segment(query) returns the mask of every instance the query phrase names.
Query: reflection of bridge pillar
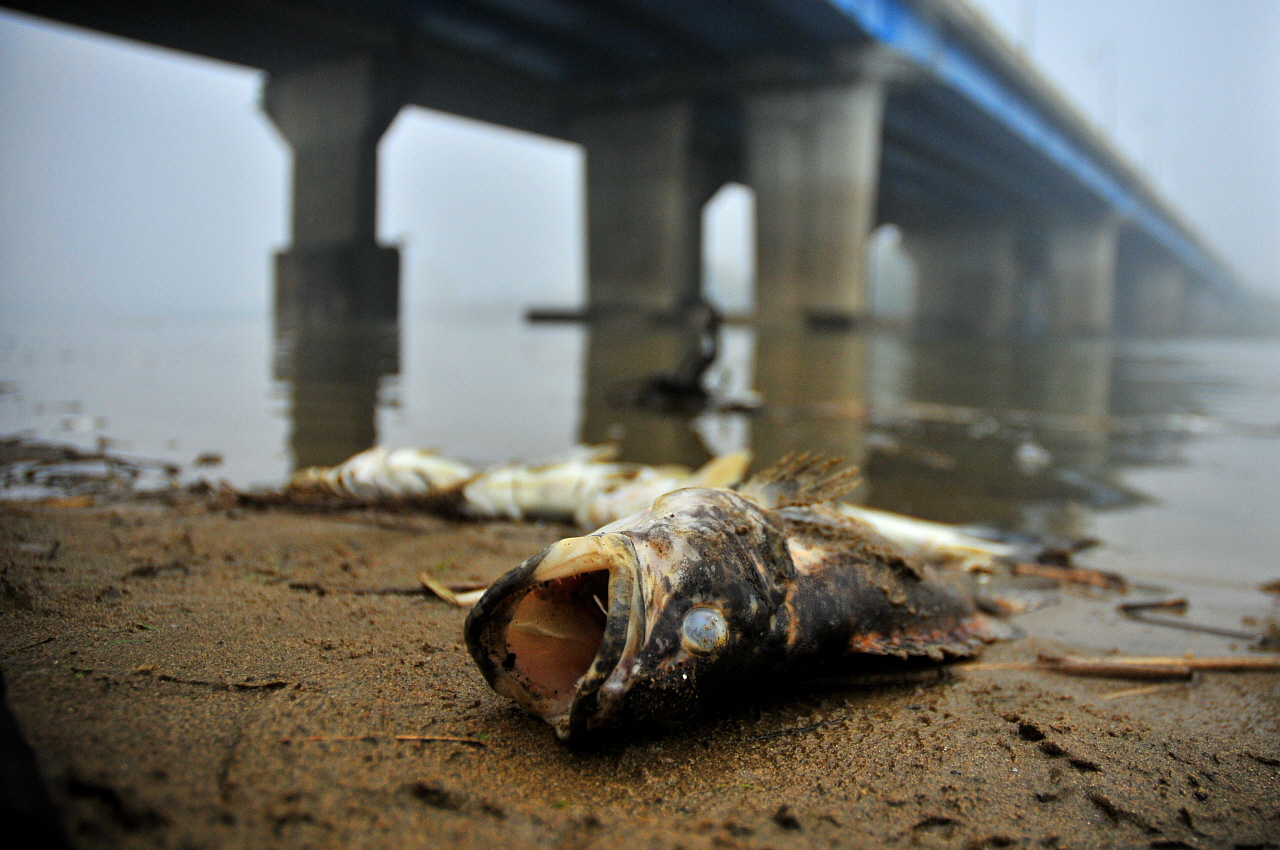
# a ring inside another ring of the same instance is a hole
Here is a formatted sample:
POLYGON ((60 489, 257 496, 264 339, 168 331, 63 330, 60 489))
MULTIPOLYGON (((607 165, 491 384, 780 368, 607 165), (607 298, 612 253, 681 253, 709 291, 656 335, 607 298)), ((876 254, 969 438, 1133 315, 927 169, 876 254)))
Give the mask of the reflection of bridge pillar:
POLYGON ((963 225, 950 223, 936 228, 906 230, 903 244, 915 265, 917 276, 917 322, 924 328, 968 335, 997 336, 1008 334, 1014 329, 1022 268, 1019 232, 1015 225, 1007 223, 984 223, 963 225))
POLYGON ((864 415, 868 367, 868 343, 864 333, 842 331, 791 329, 775 325, 759 327, 756 337, 754 387, 768 403, 765 413, 752 419, 751 447, 759 468, 789 453, 812 452, 860 465, 864 452, 864 415))
POLYGON ((383 322, 342 322, 326 323, 310 321, 300 325, 279 340, 274 366, 275 378, 288 384, 291 455, 295 468, 335 464, 375 444, 377 399, 381 378, 398 372, 398 330, 395 324, 383 322))
POLYGON ((601 320, 590 323, 587 343, 583 411, 580 440, 587 444, 616 443, 624 460, 646 463, 684 463, 695 467, 710 457, 687 417, 642 409, 630 404, 624 396, 666 365, 677 362, 688 348, 687 334, 676 324, 620 320, 616 321, 601 320))
POLYGON ((1048 300, 1047 331, 1061 335, 1089 335, 1110 333, 1113 323, 1119 228, 1114 221, 1104 220, 1099 222, 1077 223, 1056 223, 1049 225, 1044 258, 1048 300))
POLYGON ((776 91, 755 95, 747 100, 747 180, 756 193, 757 253, 756 307, 758 324, 789 323, 802 316, 842 320, 856 319, 866 311, 866 243, 874 222, 885 86, 880 81, 866 80, 838 87, 776 91))
POLYGON ((397 320, 400 258, 397 249, 376 245, 377 142, 402 105, 396 86, 382 76, 368 57, 356 57, 273 74, 265 85, 263 107, 293 150, 292 248, 277 255, 276 276, 277 321, 286 329, 300 321, 344 319, 397 320))

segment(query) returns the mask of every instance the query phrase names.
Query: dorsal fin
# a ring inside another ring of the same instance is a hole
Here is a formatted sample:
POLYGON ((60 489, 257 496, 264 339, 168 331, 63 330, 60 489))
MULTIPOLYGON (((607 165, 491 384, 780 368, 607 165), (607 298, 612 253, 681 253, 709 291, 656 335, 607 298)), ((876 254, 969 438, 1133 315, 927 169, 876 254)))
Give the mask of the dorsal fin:
POLYGON ((832 501, 852 491, 859 482, 857 467, 839 468, 843 461, 838 458, 828 458, 807 454, 787 455, 773 465, 755 474, 739 488, 739 492, 766 508, 773 509, 790 506, 801 506, 832 501))

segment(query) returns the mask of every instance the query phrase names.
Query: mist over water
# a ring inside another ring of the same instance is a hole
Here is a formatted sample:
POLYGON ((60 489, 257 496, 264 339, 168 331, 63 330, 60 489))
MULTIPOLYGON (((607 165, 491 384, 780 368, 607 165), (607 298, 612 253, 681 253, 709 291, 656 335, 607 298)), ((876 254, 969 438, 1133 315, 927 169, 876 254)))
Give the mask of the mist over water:
POLYGON ((751 328, 731 327, 708 379, 728 399, 761 391, 760 412, 672 415, 629 409, 610 391, 609 370, 653 370, 656 354, 638 347, 622 368, 593 335, 609 336, 608 327, 527 323, 515 311, 415 310, 403 329, 398 373, 373 361, 366 370, 295 369, 279 359, 267 316, 253 314, 117 321, 67 321, 7 330, 0 339, 0 432, 177 462, 186 479, 224 479, 239 487, 279 486, 299 462, 336 462, 360 447, 341 442, 363 427, 385 446, 432 446, 449 455, 485 464, 554 457, 580 439, 617 441, 628 459, 697 465, 716 453, 751 447, 762 465, 789 451, 819 451, 861 464, 867 481, 856 498, 879 507, 943 521, 1066 541, 1098 536, 1098 557, 1120 572, 1256 583, 1275 576, 1280 527, 1274 520, 1280 451, 1280 342, 1274 340, 1062 341, 997 342, 925 337, 885 331, 818 334, 786 344, 823 348, 822 358, 802 357, 799 375, 759 363, 761 341, 751 328), (200 454, 217 454, 224 463, 211 469, 191 466, 200 454), (843 362, 851 371, 841 381, 824 380, 843 362))

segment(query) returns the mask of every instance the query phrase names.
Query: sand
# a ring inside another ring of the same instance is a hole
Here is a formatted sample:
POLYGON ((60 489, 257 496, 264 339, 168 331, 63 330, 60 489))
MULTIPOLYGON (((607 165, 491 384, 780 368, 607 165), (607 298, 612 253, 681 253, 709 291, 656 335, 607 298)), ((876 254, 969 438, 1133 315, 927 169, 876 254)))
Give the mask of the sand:
MULTIPOLYGON (((0 505, 0 657, 9 699, 74 844, 84 847, 885 847, 1280 847, 1280 674, 1205 673, 1188 683, 1156 684, 1066 677, 1045 671, 958 667, 942 681, 868 686, 759 687, 760 698, 677 728, 574 750, 556 741, 549 728, 489 690, 461 645, 464 612, 421 594, 349 592, 412 589, 421 569, 453 582, 489 581, 571 530, 553 525, 474 523, 369 511, 326 514, 212 508, 196 497, 172 497, 91 505, 0 505)), ((1019 618, 1027 636, 988 648, 982 663, 1026 661, 1043 651, 1096 651, 1114 601, 1068 594, 1054 611, 1019 618)))

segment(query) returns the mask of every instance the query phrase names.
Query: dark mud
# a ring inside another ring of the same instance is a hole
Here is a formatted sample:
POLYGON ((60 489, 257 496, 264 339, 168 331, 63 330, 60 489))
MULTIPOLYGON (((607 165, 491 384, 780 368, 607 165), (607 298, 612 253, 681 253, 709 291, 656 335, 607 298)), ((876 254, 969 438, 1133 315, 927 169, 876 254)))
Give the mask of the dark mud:
MULTIPOLYGON (((1045 671, 962 668, 938 683, 788 690, 760 683, 762 700, 688 726, 584 751, 566 748, 542 725, 487 689, 461 644, 464 612, 411 591, 422 569, 456 582, 489 581, 566 532, 555 526, 454 523, 433 518, 361 512, 328 515, 210 510, 200 502, 136 502, 84 507, 0 506, 0 656, 9 698, 74 842, 82 847, 886 847, 1280 847, 1280 675, 1202 673, 1193 682, 1156 685, 1064 677, 1045 671)), ((1068 594, 1047 629, 986 651, 983 663, 1031 660, 1040 651, 1096 650, 1088 617, 1070 613, 1087 603, 1068 594)))

